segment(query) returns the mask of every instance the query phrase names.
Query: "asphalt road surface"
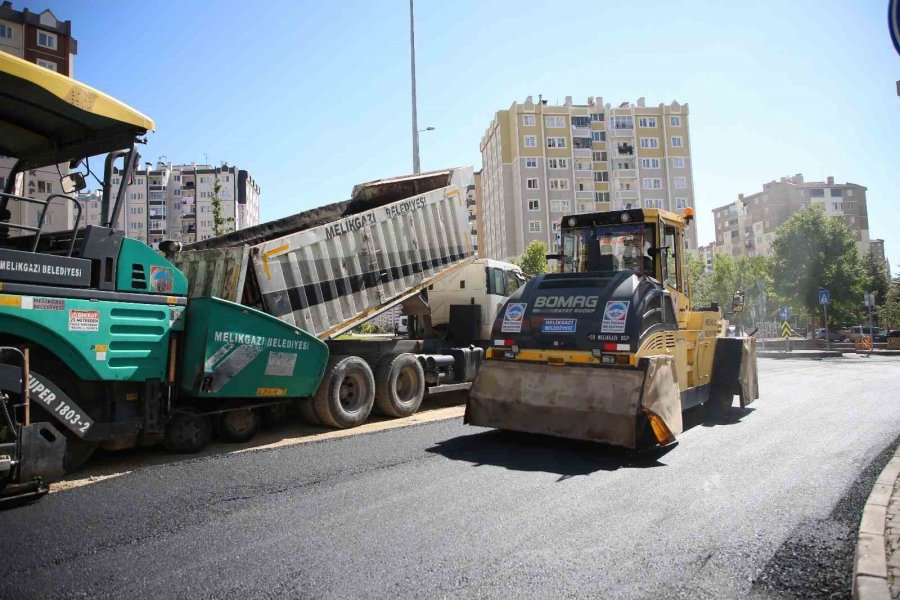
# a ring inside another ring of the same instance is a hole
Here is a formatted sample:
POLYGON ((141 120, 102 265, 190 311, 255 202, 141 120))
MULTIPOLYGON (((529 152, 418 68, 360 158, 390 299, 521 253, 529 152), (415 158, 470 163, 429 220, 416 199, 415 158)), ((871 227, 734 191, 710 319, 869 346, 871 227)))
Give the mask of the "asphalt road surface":
POLYGON ((49 495, 36 504, 0 513, 0 598, 538 598, 722 598, 847 597, 856 521, 875 474, 900 432, 900 402, 896 399, 900 359, 847 358, 824 361, 760 360, 761 398, 731 423, 710 426, 693 414, 686 419, 691 426, 669 450, 644 456, 597 445, 467 427, 456 419, 290 447, 155 465, 119 477, 49 495))

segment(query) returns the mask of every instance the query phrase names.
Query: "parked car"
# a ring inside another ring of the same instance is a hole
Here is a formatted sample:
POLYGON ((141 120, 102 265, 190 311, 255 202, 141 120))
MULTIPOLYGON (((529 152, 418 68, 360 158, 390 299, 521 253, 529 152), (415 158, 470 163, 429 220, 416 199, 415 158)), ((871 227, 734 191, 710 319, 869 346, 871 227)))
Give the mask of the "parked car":
POLYGON ((850 339, 854 341, 860 338, 872 336, 874 342, 887 342, 887 332, 884 330, 879 328, 860 325, 850 327, 849 334, 850 339))
MULTIPOLYGON (((828 332, 828 340, 831 341, 843 342, 849 339, 845 334, 837 330, 829 329, 828 332)), ((817 328, 816 331, 816 340, 825 340, 825 328, 817 328)))

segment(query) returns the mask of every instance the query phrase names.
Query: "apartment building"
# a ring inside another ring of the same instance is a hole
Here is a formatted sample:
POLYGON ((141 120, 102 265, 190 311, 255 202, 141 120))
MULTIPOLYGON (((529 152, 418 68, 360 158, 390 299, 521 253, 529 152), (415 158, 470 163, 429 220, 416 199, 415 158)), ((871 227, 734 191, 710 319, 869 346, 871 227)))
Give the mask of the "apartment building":
POLYGON ((716 238, 715 243, 717 252, 723 252, 734 257, 753 256, 766 256, 771 253, 776 231, 792 214, 810 205, 821 205, 828 216, 842 216, 854 231, 860 252, 866 253, 870 251, 869 229, 866 200, 866 187, 852 183, 836 183, 831 175, 823 182, 806 182, 801 173, 764 184, 762 191, 747 196, 740 194, 735 202, 713 209, 716 238))
MULTIPOLYGON (((49 9, 36 14, 26 8, 17 11, 9 0, 0 3, 0 50, 59 73, 69 76, 73 75, 74 57, 77 53, 77 42, 72 36, 71 21, 60 21, 49 9)), ((60 176, 68 173, 68 165, 62 164, 26 172, 23 176, 24 195, 46 201, 53 193, 61 193, 60 176)), ((45 232, 71 228, 74 224, 75 209, 71 202, 53 199, 45 219, 45 232)), ((13 201, 9 206, 12 215, 11 222, 37 226, 41 209, 37 206, 13 201)), ((0 156, 0 191, 3 190, 15 161, 10 158, 0 156)))
MULTIPOLYGON (((145 168, 136 171, 125 192, 125 204, 115 225, 128 235, 156 247, 166 238, 190 243, 214 236, 213 198, 217 193, 222 205, 222 216, 226 221, 223 230, 242 229, 259 223, 260 187, 247 171, 224 163, 218 166, 190 164, 180 165, 159 162, 155 165, 146 162, 145 168)), ((77 196, 82 205, 84 224, 100 225, 100 192, 91 192, 77 196)), ((111 183, 111 193, 114 198, 122 184, 120 171, 115 169, 111 183)))
POLYGON ((716 252, 716 247, 714 242, 703 246, 698 246, 698 255, 699 259, 704 266, 704 272, 708 274, 712 272, 713 268, 713 264, 716 252))
MULTIPOLYGON (((497 111, 480 143, 483 169, 481 180, 482 209, 479 213, 482 256, 506 260, 519 256, 531 241, 539 239, 553 249, 557 247, 561 218, 567 214, 641 207, 666 209, 679 212, 694 205, 693 181, 690 149, 688 105, 675 102, 649 107, 641 97, 636 103, 604 104, 602 97, 588 97, 586 105, 573 104, 571 96, 561 105, 552 105, 540 98, 536 103, 530 95, 523 103, 514 102, 508 110, 497 111)), ((697 249, 696 228, 691 227, 686 242, 688 248, 697 249)))
POLYGON ((883 239, 871 239, 869 247, 869 252, 876 262, 879 262, 884 265, 888 278, 891 278, 892 275, 890 263, 886 256, 883 239))
POLYGON ((469 220, 471 227, 473 250, 478 254, 483 233, 481 229, 482 225, 482 219, 477 218, 481 210, 482 200, 481 187, 482 170, 474 172, 474 180, 473 185, 467 188, 467 200, 466 202, 469 213, 469 220))

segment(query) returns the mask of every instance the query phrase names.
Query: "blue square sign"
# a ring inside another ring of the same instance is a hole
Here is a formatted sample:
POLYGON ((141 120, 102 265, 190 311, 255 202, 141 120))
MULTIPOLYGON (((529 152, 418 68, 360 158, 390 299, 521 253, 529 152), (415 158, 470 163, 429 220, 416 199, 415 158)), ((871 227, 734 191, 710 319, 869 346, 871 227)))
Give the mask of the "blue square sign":
POLYGON ((818 290, 818 298, 819 304, 824 305, 830 304, 830 290, 818 290))

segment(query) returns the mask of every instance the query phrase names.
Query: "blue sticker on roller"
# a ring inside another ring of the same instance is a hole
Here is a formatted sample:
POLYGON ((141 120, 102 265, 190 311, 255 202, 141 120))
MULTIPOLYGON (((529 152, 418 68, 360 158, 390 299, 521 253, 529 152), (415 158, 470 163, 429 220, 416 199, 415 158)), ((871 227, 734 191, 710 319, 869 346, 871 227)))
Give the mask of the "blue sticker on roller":
POLYGON ((576 333, 577 319, 561 319, 553 318, 551 319, 544 319, 542 322, 541 329, 542 333, 576 333))

